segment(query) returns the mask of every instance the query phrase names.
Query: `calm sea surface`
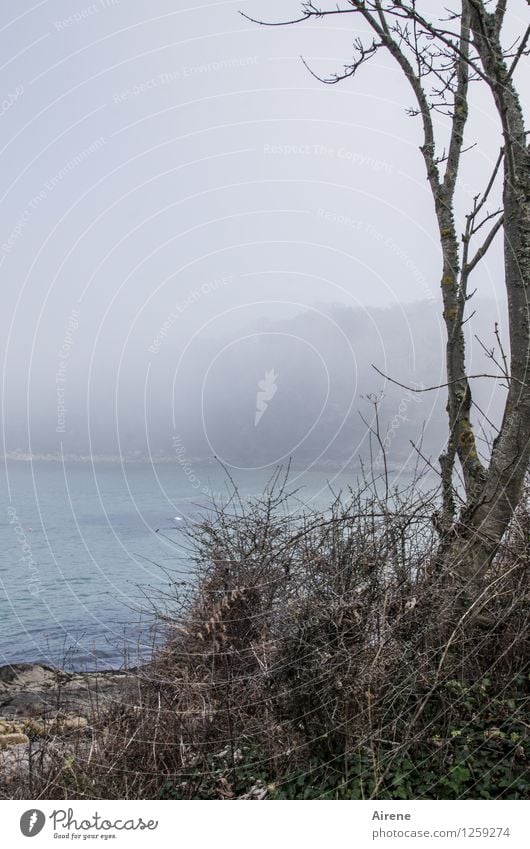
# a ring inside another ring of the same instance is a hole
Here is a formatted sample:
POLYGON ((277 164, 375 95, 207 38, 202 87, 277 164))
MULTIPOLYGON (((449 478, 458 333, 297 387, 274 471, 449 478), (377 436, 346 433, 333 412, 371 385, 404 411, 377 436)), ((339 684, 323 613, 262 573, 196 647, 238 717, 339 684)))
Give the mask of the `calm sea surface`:
MULTIPOLYGON (((188 573, 187 559, 181 545, 178 517, 193 518, 208 499, 204 492, 226 493, 225 473, 217 464, 195 465, 193 486, 181 466, 166 464, 140 464, 28 462, 16 461, 2 467, 0 523, 0 663, 35 661, 74 668, 115 668, 121 665, 126 654, 131 664, 147 654, 151 645, 149 601, 168 584, 167 569, 176 580, 185 580, 188 573)), ((331 498, 328 482, 337 490, 355 482, 354 473, 294 472, 290 479, 291 486, 301 486, 301 497, 313 506, 326 506, 331 498)), ((270 471, 252 471, 234 474, 243 495, 259 495, 270 476, 270 471)))

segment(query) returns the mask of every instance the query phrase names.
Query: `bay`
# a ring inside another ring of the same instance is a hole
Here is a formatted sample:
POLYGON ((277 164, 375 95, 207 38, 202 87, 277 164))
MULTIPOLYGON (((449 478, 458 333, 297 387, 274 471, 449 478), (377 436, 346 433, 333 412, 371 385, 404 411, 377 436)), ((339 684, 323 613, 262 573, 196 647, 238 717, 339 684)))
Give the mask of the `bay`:
MULTIPOLYGON (((97 462, 7 461, 0 471, 2 499, 0 510, 0 663, 37 662, 73 668, 119 668, 125 662, 135 665, 152 650, 151 600, 168 585, 168 574, 176 581, 189 579, 189 555, 184 551, 178 523, 196 517, 213 496, 220 500, 228 494, 226 471, 217 462, 191 464, 97 462)), ((311 507, 325 507, 332 499, 330 484, 334 491, 356 484, 353 470, 337 472, 291 469, 290 488, 299 488, 299 497, 311 507)), ((230 470, 243 497, 260 495, 274 469, 230 470)))

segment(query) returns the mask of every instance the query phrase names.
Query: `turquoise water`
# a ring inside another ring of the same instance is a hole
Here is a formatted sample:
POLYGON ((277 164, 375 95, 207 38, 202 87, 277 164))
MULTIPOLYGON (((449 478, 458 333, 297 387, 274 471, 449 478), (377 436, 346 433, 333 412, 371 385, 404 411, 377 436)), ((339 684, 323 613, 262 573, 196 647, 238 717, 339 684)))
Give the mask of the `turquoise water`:
MULTIPOLYGON (((168 569, 173 580, 186 581, 189 565, 180 538, 178 517, 193 518, 212 492, 220 498, 226 491, 226 474, 217 464, 195 465, 191 473, 178 464, 141 464, 30 462, 16 461, 2 466, 2 502, 0 512, 0 663, 34 661, 76 668, 115 668, 121 665, 125 654, 133 664, 148 652, 152 644, 150 603, 168 584, 168 569)), ((324 506, 330 502, 329 481, 335 490, 355 483, 354 473, 291 472, 290 486, 301 486, 300 497, 313 506, 324 506)), ((270 475, 270 471, 251 471, 234 473, 243 496, 260 494, 270 475)))

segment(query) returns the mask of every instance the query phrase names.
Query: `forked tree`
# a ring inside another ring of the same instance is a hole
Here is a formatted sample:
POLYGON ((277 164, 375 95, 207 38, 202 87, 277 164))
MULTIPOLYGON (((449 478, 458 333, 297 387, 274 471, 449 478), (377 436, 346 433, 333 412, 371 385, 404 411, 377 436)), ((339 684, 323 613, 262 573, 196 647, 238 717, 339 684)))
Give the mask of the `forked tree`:
POLYGON ((446 447, 439 459, 443 505, 435 520, 440 533, 440 563, 473 584, 480 584, 521 498, 530 457, 530 157, 520 96, 513 75, 528 55, 529 26, 509 45, 505 36, 508 0, 455 0, 451 10, 437 0, 346 0, 326 8, 305 2, 297 19, 282 21, 251 20, 262 25, 285 26, 345 15, 351 21, 354 53, 351 63, 324 79, 306 62, 307 69, 323 83, 334 84, 354 77, 358 69, 381 51, 388 51, 410 86, 414 105, 408 111, 422 122, 421 151, 435 211, 441 252, 440 281, 447 338, 446 353, 448 436, 446 447), (472 376, 467 373, 464 328, 471 276, 499 233, 504 236, 504 275, 509 317, 509 358, 489 351, 490 359, 499 367, 508 387, 501 428, 486 458, 479 456, 473 413, 472 376), (464 139, 470 104, 470 84, 488 87, 499 120, 499 155, 482 193, 475 197, 460 232, 455 221, 454 207, 463 154, 473 156, 473 147, 466 150, 464 139), (502 180, 502 201, 500 209, 488 209, 498 180, 502 180), (450 131, 442 137, 435 120, 435 112, 445 115, 450 131), (457 472, 463 483, 464 498, 456 499, 457 472))

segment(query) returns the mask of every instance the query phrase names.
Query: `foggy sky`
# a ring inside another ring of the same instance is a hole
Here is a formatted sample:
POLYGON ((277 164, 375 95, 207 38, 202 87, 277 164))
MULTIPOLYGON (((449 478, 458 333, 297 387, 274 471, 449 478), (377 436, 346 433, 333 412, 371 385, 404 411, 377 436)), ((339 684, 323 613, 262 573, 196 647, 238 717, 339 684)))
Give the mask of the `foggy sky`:
MULTIPOLYGON (((171 436, 180 432, 189 450, 271 462, 297 445, 319 419, 306 450, 314 457, 347 409, 356 415, 364 393, 384 388, 384 381, 368 379, 373 358, 385 372, 399 364, 401 381, 432 378, 443 382, 443 333, 438 286, 440 262, 433 211, 418 147, 421 127, 404 113, 411 94, 387 57, 379 56, 354 79, 332 88, 312 79, 299 60, 301 53, 320 74, 332 72, 351 59, 349 17, 292 28, 263 29, 238 16, 238 10, 272 19, 297 13, 299 2, 191 2, 182 0, 46 2, 21 1, 0 9, 1 70, 0 267, 2 290, 0 330, 3 341, 3 449, 97 451, 144 450, 152 438, 158 451, 171 450, 171 436), (253 420, 258 382, 271 368, 278 373, 277 393, 260 425, 271 429, 258 446, 253 420), (364 332, 341 328, 335 311, 344 317, 354 310, 364 332), (422 307, 406 306, 423 301, 429 336, 422 335, 422 307), (353 364, 351 385, 344 391, 349 356, 353 364), (381 307, 391 308, 392 321, 382 319, 381 307), (426 373, 425 351, 435 354, 426 373)), ((490 96, 477 90, 466 140, 477 146, 464 157, 460 218, 483 185, 501 138, 490 96)), ((484 304, 481 335, 491 334, 495 320, 505 321, 500 238, 473 280, 484 304)), ((513 2, 509 26, 515 35, 521 28, 526 3, 513 2)), ((423 419, 428 421, 436 402, 425 401, 423 419)), ((475 342, 474 358, 480 371, 486 370, 475 342)), ((348 450, 345 436, 337 454, 348 450)))

